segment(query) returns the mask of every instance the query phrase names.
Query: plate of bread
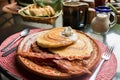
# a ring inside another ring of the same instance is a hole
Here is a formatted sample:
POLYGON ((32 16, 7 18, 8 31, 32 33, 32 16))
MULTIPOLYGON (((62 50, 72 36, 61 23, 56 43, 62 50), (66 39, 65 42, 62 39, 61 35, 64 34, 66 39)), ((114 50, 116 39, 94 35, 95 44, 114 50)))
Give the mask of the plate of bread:
POLYGON ((80 31, 73 29, 70 27, 57 27, 51 29, 35 33, 33 33, 24 38, 20 43, 18 47, 17 54, 16 52, 17 59, 22 66, 29 71, 37 75, 38 75, 50 78, 59 79, 63 79, 75 77, 80 76, 87 74, 91 74, 92 73, 91 71, 99 62, 101 55, 101 51, 99 47, 93 39, 84 33, 80 31))

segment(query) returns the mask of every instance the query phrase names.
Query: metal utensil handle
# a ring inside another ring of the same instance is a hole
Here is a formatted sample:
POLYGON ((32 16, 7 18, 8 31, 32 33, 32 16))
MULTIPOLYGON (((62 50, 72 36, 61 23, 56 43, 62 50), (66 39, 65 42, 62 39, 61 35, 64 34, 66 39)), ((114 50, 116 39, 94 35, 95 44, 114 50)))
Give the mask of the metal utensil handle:
POLYGON ((14 47, 7 51, 2 54, 2 57, 6 57, 7 56, 17 49, 17 46, 14 47))
POLYGON ((105 60, 106 59, 102 59, 100 63, 95 71, 92 75, 89 80, 95 80, 98 73, 99 72, 102 65, 105 60))
POLYGON ((3 52, 5 51, 10 47, 18 40, 23 36, 21 36, 19 35, 17 38, 12 41, 0 51, 4 51, 3 52))

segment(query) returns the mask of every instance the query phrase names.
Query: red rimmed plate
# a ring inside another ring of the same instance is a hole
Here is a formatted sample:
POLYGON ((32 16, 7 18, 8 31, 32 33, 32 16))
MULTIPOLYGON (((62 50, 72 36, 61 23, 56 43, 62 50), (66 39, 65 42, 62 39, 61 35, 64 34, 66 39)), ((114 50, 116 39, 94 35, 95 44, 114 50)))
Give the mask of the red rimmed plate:
MULTIPOLYGON (((26 71, 23 70, 25 69, 21 69, 21 67, 16 65, 15 52, 12 53, 12 54, 6 57, 1 57, 0 59, 1 59, 0 62, 1 66, 13 74, 19 77, 21 77, 25 79, 30 80, 31 78, 31 80, 36 78, 37 79, 42 79, 43 80, 44 78, 39 77, 35 75, 30 76, 31 73, 30 73, 26 71)), ((101 79, 106 80, 110 80, 112 78, 116 71, 117 64, 116 59, 114 55, 112 55, 109 61, 107 61, 103 64, 102 68, 97 77, 97 80, 103 80, 101 79), (114 66, 111 66, 112 65, 114 66)), ((6 39, 2 44, 0 48, 0 49, 5 46, 5 43, 7 43, 12 39, 18 35, 18 34, 19 33, 15 34, 6 39)), ((103 53, 106 47, 104 44, 98 41, 96 41, 97 44, 101 49, 103 53)), ((83 80, 81 79, 85 80, 88 80, 90 75, 85 75, 87 76, 80 77, 74 80, 83 80)), ((34 32, 40 31, 38 30, 31 30, 32 34, 34 32)), ((0 55, 1 56, 2 52, 0 55)))

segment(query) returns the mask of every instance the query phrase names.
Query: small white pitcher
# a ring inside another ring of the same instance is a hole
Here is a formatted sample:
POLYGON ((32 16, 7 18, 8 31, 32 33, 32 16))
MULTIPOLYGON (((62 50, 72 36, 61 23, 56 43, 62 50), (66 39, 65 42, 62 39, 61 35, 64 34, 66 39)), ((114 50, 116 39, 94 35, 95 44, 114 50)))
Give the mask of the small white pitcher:
POLYGON ((95 8, 96 12, 96 17, 94 17, 91 23, 92 28, 94 32, 99 34, 104 33, 106 33, 112 26, 116 24, 117 20, 117 18, 114 12, 111 12, 111 9, 109 7, 103 6, 99 6, 95 8), (110 19, 110 17, 111 15, 113 19, 111 23, 110 19))

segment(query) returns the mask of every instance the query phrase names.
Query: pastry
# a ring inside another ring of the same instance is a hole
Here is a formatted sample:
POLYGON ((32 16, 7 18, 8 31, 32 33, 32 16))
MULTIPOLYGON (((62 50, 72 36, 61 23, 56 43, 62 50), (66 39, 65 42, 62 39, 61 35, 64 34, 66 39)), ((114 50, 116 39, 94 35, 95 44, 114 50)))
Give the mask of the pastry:
POLYGON ((26 8, 23 12, 25 15, 34 16, 35 16, 42 17, 40 16, 47 17, 54 16, 55 15, 55 11, 54 10, 51 6, 47 5, 48 6, 41 7, 35 4, 34 5, 29 7, 30 8, 26 8))

